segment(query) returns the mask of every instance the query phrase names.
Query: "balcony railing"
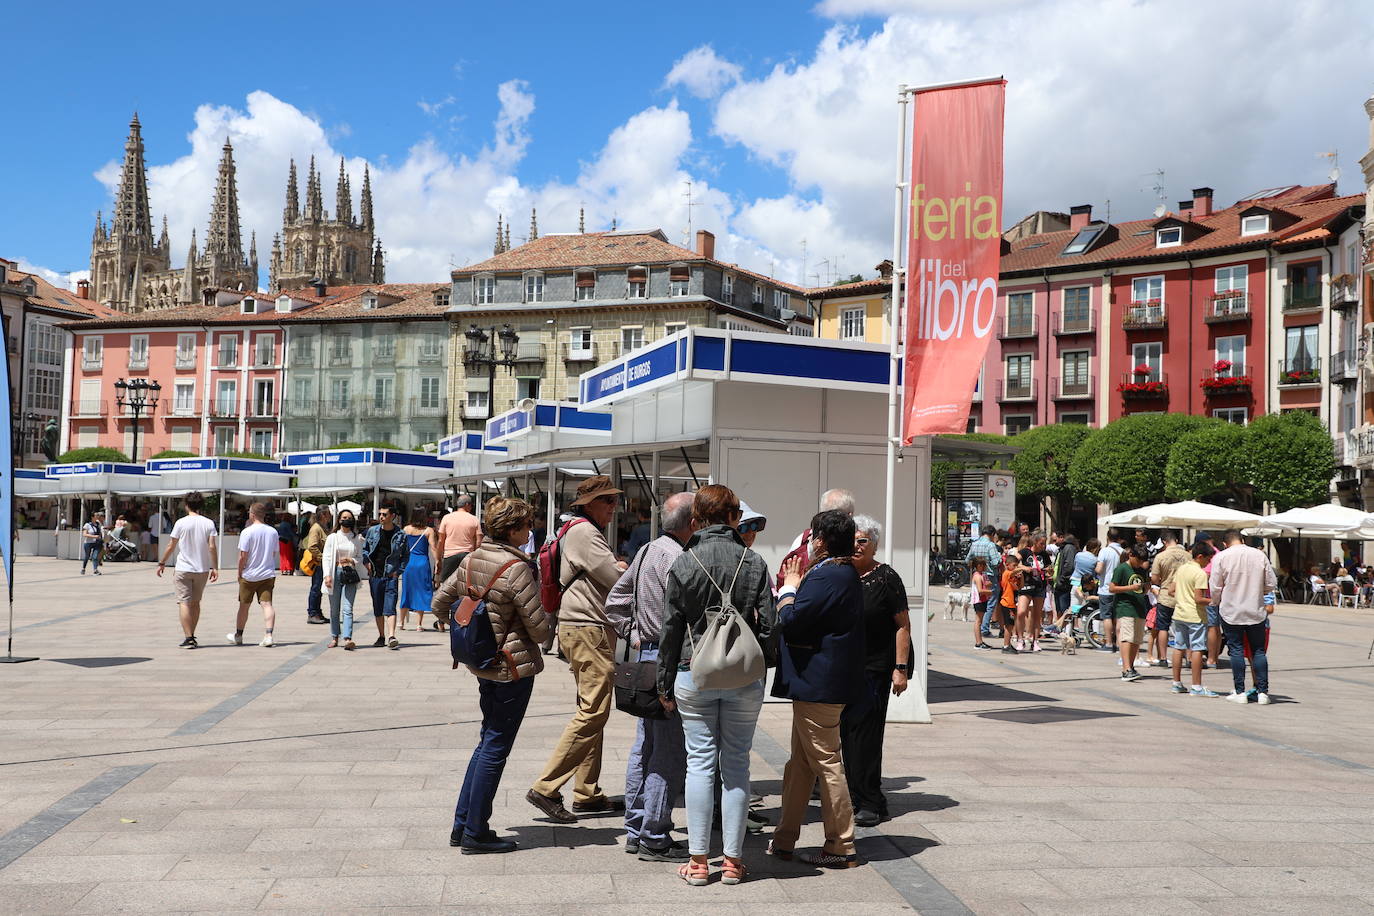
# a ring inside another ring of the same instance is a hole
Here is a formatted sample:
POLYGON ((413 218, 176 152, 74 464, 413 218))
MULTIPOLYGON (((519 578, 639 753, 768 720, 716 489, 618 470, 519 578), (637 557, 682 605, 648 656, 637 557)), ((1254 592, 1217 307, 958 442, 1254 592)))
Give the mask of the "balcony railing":
POLYGON ((103 368, 103 355, 93 357, 83 354, 81 363, 82 369, 86 371, 99 370, 103 368))
POLYGON ((1330 379, 1333 384, 1353 383, 1357 380, 1359 364, 1357 351, 1348 350, 1337 352, 1330 357, 1330 379))
POLYGON ((1168 385, 1166 373, 1158 372, 1149 373, 1123 373, 1117 390, 1127 399, 1148 399, 1161 398, 1168 399, 1168 385))
POLYGON ((1358 281, 1352 277, 1344 277, 1332 281, 1330 288, 1331 308, 1339 310, 1352 308, 1358 303, 1359 297, 1358 281))
POLYGON ((175 357, 175 368, 179 370, 188 369, 194 369, 196 366, 196 358, 194 353, 190 353, 178 352, 175 357))
POLYGON ((264 353, 255 351, 253 363, 253 368, 269 368, 275 365, 275 353, 264 353))
POLYGON ((1198 383, 1205 397, 1209 398, 1222 397, 1233 394, 1241 394, 1250 392, 1252 387, 1252 380, 1242 367, 1233 366, 1230 370, 1223 372, 1214 372, 1203 376, 1198 383))
POLYGON ((216 368, 237 368, 239 364, 239 357, 237 351, 229 352, 221 350, 216 352, 216 368))
POLYGON ((1026 316, 1008 316, 1004 321, 1003 327, 999 333, 999 339, 1020 339, 1033 338, 1037 336, 1037 323, 1035 314, 1026 316))
POLYGON ((1058 313, 1055 325, 1055 334, 1061 336, 1088 333, 1092 333, 1095 329, 1094 313, 1089 309, 1086 313, 1078 314, 1069 314, 1063 311, 1058 313))
POLYGON ((1346 446, 1346 463, 1362 468, 1369 468, 1374 467, 1374 425, 1365 425, 1345 432, 1346 446))
POLYGON ((250 409, 248 416, 255 418, 276 418, 279 414, 278 406, 276 400, 262 399, 260 400, 255 398, 249 405, 250 409))
POLYGON ((423 398, 411 398, 409 405, 409 416, 414 417, 442 417, 446 415, 446 404, 443 397, 428 401, 423 398))
POLYGON ((1278 361, 1278 385, 1286 387, 1311 386, 1321 384, 1320 362, 1314 358, 1304 358, 1302 359, 1286 359, 1278 361))
POLYGON ((1037 399, 1038 393, 1038 379, 1004 378, 1002 387, 1000 400, 1005 402, 1012 401, 1033 401, 1037 399))
POLYGON ((1123 313, 1123 328, 1128 329, 1138 329, 1161 328, 1166 327, 1166 308, 1162 300, 1143 300, 1132 302, 1123 313))
POLYGON ((568 362, 596 362, 597 346, 595 342, 590 342, 584 345, 563 342, 563 359, 568 362))
POLYGON ((372 359, 373 363, 391 364, 395 362, 396 357, 395 346, 393 345, 384 347, 376 346, 372 349, 372 359))
POLYGON ((350 365, 352 361, 351 351, 347 351, 331 350, 329 357, 329 364, 332 366, 343 366, 350 365))
POLYGON ((395 398, 363 398, 360 404, 362 416, 378 418, 390 418, 397 416, 397 404, 395 398))
POLYGON ((314 352, 313 348, 299 347, 293 347, 290 359, 292 366, 312 366, 314 363, 314 352))
POLYGON ((489 406, 473 406, 465 404, 462 409, 463 418, 469 420, 483 420, 488 419, 491 415, 489 406))
POLYGON ((223 400, 215 399, 211 405, 210 414, 212 418, 236 418, 240 415, 241 409, 237 399, 233 400, 223 400))
POLYGON ((422 345, 418 350, 417 357, 418 364, 436 364, 442 361, 443 355, 443 348, 429 349, 422 345))
POLYGON ((519 341, 514 360, 519 363, 544 363, 546 359, 546 344, 538 342, 519 341))
POLYGON ((148 357, 146 354, 141 357, 130 355, 128 361, 128 368, 131 370, 147 370, 148 366, 148 357))
POLYGON ((1055 400, 1069 400, 1088 399, 1093 397, 1095 388, 1093 377, 1085 374, 1078 374, 1067 377, 1051 379, 1051 389, 1055 400))
POLYGON ((193 399, 190 403, 182 402, 179 403, 174 401, 171 410, 171 415, 175 417, 191 417, 198 416, 200 412, 199 404, 193 399))
POLYGON ((1218 323, 1230 321, 1248 319, 1250 315, 1250 306, 1248 293, 1232 291, 1212 295, 1208 302, 1203 322, 1210 323, 1218 323))
POLYGON ((311 399, 288 399, 283 404, 283 412, 286 416, 294 418, 314 418, 320 414, 320 405, 318 401, 311 399))
POLYGON ((1285 287, 1283 311, 1287 312, 1302 311, 1322 308, 1322 288, 1320 283, 1290 283, 1285 287))
POLYGON ((71 402, 70 413, 71 417, 103 417, 108 415, 110 402, 105 400, 97 399, 76 399, 71 402))
POLYGON ((357 401, 351 398, 322 400, 319 404, 321 415, 331 417, 348 417, 355 416, 354 412, 357 408, 357 401))

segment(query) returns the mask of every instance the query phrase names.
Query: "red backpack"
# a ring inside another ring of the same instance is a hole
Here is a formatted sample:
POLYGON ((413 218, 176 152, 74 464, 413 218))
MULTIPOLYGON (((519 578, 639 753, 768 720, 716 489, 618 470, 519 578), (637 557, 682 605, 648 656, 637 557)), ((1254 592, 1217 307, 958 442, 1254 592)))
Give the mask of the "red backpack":
POLYGON ((577 524, 589 521, 585 518, 580 517, 569 520, 562 526, 554 537, 539 548, 538 561, 540 596, 544 612, 555 616, 560 608, 563 593, 584 574, 586 570, 578 570, 566 584, 562 584, 561 575, 562 556, 561 551, 561 540, 570 529, 577 524))

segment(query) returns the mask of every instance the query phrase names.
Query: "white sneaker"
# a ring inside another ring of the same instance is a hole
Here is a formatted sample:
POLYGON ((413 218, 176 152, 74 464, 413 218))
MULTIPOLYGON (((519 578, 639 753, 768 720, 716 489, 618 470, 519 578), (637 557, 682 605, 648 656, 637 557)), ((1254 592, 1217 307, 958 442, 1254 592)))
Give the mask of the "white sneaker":
POLYGON ((266 634, 258 645, 262 647, 272 647, 274 644, 272 634, 266 634))
POLYGON ((1225 696, 1225 700, 1243 705, 1247 704, 1248 700, 1246 693, 1242 692, 1238 693, 1234 692, 1225 696))
POLYGON ((225 635, 231 645, 243 645, 242 635, 231 632, 225 635))
POLYGON ((1259 705, 1268 705, 1271 703, 1271 699, 1267 693, 1262 692, 1258 694, 1257 701, 1259 705))

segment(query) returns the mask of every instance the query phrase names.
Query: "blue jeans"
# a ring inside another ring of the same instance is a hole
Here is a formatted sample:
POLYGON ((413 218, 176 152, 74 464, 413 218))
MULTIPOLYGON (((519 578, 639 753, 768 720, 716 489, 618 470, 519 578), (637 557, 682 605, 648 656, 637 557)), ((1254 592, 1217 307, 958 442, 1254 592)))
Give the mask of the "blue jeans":
POLYGON ((82 571, 84 574, 88 561, 92 563, 95 570, 99 571, 100 565, 100 555, 103 544, 98 540, 91 540, 82 544, 82 571))
POLYGON ((317 565, 315 571, 312 575, 307 605, 307 616, 321 616, 321 606, 323 587, 323 574, 322 565, 317 565))
MULTIPOLYGON (((627 760, 625 802, 626 809, 625 820, 627 841, 658 850, 671 844, 672 814, 676 799, 685 786, 686 758, 683 727, 679 716, 673 714, 665 719, 638 719, 636 738, 627 760)), ((655 645, 643 649, 638 657, 642 661, 652 661, 659 654, 655 645)))
POLYGON ((1268 621, 1246 625, 1231 624, 1222 619, 1222 629, 1227 645, 1232 670, 1235 693, 1242 693, 1245 689, 1246 660, 1244 651, 1247 640, 1252 650, 1252 657, 1250 661, 1255 688, 1261 693, 1267 693, 1269 689, 1267 654, 1265 650, 1268 627, 1268 621))
POLYGON ((395 616, 398 596, 398 580, 392 576, 373 576, 368 580, 373 606, 374 617, 395 616))
POLYGON ((353 604, 357 589, 357 583, 346 585, 339 581, 337 568, 333 577, 333 586, 329 593, 330 615, 330 631, 332 636, 337 637, 341 635, 346 639, 351 639, 353 627, 353 604))
POLYGON ((707 855, 709 851, 714 805, 715 772, 718 759, 722 786, 722 841, 724 855, 735 858, 742 855, 749 803, 749 762, 755 728, 764 699, 763 680, 742 688, 697 690, 689 671, 678 671, 674 691, 683 726, 687 758, 686 799, 689 852, 693 855, 707 855))
POLYGON ((534 678, 529 676, 508 684, 480 678, 478 690, 480 706, 483 716, 479 740, 470 759, 455 811, 453 835, 460 839, 465 834, 474 838, 483 838, 491 832, 489 823, 494 799, 508 757, 512 749, 533 691, 534 678))

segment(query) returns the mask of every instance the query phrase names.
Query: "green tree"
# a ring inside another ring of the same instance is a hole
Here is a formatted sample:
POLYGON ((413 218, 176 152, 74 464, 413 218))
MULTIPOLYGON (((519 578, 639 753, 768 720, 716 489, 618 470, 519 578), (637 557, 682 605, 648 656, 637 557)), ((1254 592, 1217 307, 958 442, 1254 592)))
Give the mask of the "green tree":
POLYGON ((160 459, 171 459, 180 458, 197 457, 194 452, 179 450, 167 449, 150 456, 149 460, 160 459))
POLYGON ((1254 487, 1251 481, 1250 430, 1240 425, 1222 422, 1183 433, 1171 448, 1165 470, 1165 494, 1169 499, 1188 500, 1204 500, 1210 497, 1227 497, 1241 509, 1250 510, 1253 504, 1254 487))
POLYGON ((1050 515, 1055 528, 1062 530, 1067 524, 1067 511, 1074 494, 1069 482, 1069 471, 1073 457, 1090 434, 1090 429, 1084 424, 1062 423, 1035 427, 1011 437, 1010 444, 1022 450, 1010 459, 1010 470, 1015 474, 1017 493, 1039 497, 1050 515))
POLYGON ((215 457, 232 458, 239 458, 259 460, 270 460, 272 456, 250 451, 225 451, 216 453, 215 457))
POLYGON ((73 449, 63 454, 58 457, 57 464, 69 464, 95 462, 108 462, 127 463, 131 460, 122 451, 109 447, 89 447, 73 449))
POLYGON ((384 441, 358 441, 354 442, 346 442, 330 448, 334 449, 379 449, 400 450, 399 447, 392 443, 384 441))
POLYGON ((1162 501, 1165 493, 1165 469, 1172 446, 1182 434, 1222 421, 1180 413, 1137 415, 1124 417, 1090 433, 1072 459, 1069 471, 1069 489, 1078 498, 1091 502, 1142 505, 1162 501))
POLYGON ((1300 410, 1259 417, 1248 427, 1250 478, 1254 485, 1256 502, 1273 502, 1279 511, 1327 501, 1336 464, 1333 441, 1325 425, 1313 415, 1300 410))

